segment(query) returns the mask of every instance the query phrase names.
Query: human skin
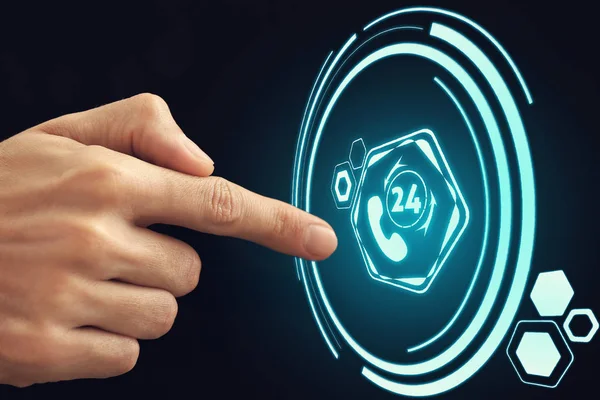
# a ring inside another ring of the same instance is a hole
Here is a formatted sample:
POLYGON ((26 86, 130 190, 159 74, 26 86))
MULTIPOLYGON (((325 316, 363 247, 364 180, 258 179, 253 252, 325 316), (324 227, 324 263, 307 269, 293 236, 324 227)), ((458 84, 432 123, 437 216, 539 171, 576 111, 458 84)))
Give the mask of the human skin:
POLYGON ((0 143, 0 383, 21 387, 38 383, 87 378, 104 378, 124 374, 135 366, 139 353, 138 339, 154 339, 166 334, 172 326, 177 313, 177 299, 196 288, 202 263, 197 253, 186 243, 150 230, 148 226, 158 223, 176 225, 211 234, 235 237, 260 244, 279 252, 312 260, 326 259, 337 247, 337 237, 327 223, 288 204, 253 193, 222 178, 213 176, 213 162, 182 131, 173 119, 166 103, 156 95, 142 94, 88 111, 63 116, 31 128, 0 143))

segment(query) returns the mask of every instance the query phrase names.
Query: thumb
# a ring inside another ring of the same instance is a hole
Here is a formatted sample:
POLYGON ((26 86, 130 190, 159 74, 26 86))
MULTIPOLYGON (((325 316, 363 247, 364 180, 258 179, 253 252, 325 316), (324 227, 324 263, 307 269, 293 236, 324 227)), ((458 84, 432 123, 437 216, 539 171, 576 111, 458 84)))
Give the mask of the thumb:
POLYGON ((33 128, 52 134, 70 138, 86 145, 98 145, 133 156, 156 165, 191 175, 210 176, 214 170, 214 162, 194 142, 185 135, 173 118, 166 102, 158 96, 145 93, 86 111, 65 115, 41 124, 33 128))

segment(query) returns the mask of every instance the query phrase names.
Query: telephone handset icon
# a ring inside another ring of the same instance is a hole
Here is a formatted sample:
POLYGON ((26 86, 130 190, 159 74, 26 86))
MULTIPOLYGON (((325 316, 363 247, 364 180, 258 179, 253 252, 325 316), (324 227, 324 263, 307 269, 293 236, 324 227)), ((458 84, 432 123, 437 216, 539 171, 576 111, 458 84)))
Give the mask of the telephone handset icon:
POLYGON ((407 255, 408 249, 405 241, 399 234, 394 231, 388 239, 384 234, 381 225, 381 219, 384 213, 382 201, 378 196, 373 196, 368 200, 367 209, 367 215, 370 227, 377 243, 385 255, 391 260, 395 262, 401 262, 407 255))

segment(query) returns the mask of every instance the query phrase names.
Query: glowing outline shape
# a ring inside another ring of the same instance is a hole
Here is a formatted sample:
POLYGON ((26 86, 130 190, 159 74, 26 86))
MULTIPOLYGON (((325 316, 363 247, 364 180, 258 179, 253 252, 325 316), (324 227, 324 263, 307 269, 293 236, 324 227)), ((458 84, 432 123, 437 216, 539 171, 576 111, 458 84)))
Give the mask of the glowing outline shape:
MULTIPOLYGON (((357 194, 355 197, 351 217, 351 224, 355 234, 368 271, 372 279, 384 283, 418 294, 422 294, 428 291, 430 287, 460 239, 470 220, 470 213, 461 191, 442 151, 437 139, 431 130, 427 129, 420 130, 385 143, 371 149, 367 154, 365 159, 367 166, 363 168, 361 178, 357 186, 357 194), (455 199, 455 205, 460 202, 465 212, 464 221, 460 230, 450 245, 443 244, 440 250, 440 256, 445 251, 443 258, 439 262, 439 256, 426 277, 422 277, 395 279, 381 276, 377 271, 370 258, 362 242, 361 236, 357 227, 358 213, 358 209, 362 194, 360 188, 362 188, 367 170, 374 159, 382 154, 385 156, 390 150, 383 150, 398 142, 400 144, 396 147, 415 141, 410 138, 417 137, 424 134, 429 135, 451 180, 452 186, 442 174, 443 177, 451 191, 456 191, 459 197, 455 199), (416 283, 409 283, 413 279, 417 279, 416 283), (426 287, 420 287, 425 283, 426 287)), ((317 272, 315 273, 318 286, 320 282, 317 272)), ((343 82, 340 86, 343 90, 343 82)), ((347 75, 351 77, 352 72, 347 75)), ((328 302, 324 299, 326 306, 328 302)), ((323 291, 322 296, 326 296, 323 291)), ((366 64, 365 68, 370 65, 366 64)), ((335 95, 331 99, 335 99, 335 95)), ((309 189, 306 193, 310 193, 309 189)), ((313 263, 313 267, 317 264, 313 263)))
POLYGON ((549 379, 552 375, 559 363, 562 357, 550 333, 546 332, 530 331, 525 331, 522 336, 516 349, 515 354, 524 370, 527 375, 549 379), (545 346, 550 345, 553 349, 546 348, 545 350, 536 349, 536 353, 540 353, 547 357, 543 362, 531 363, 529 350, 537 346, 545 346), (537 367, 541 364, 541 368, 537 367))
POLYGON ((580 343, 589 343, 592 339, 600 327, 599 323, 591 309, 587 308, 588 309, 572 309, 569 313, 563 324, 563 328, 565 331, 570 341, 580 343), (574 317, 579 315, 583 315, 587 316, 592 325, 591 329, 586 336, 578 336, 573 333, 570 327, 570 325, 574 317))
POLYGON ((331 186, 331 190, 337 209, 349 209, 352 205, 357 182, 350 162, 346 161, 335 166, 331 186), (347 193, 343 197, 339 189, 339 183, 341 179, 340 176, 343 172, 347 182, 347 193))
MULTIPOLYGON (((383 361, 363 350, 345 330, 335 315, 324 293, 317 268, 316 262, 312 262, 313 271, 324 305, 338 330, 347 343, 365 360, 380 369, 394 374, 405 375, 421 375, 438 369, 445 365, 460 354, 470 343, 483 324, 488 315, 499 289, 506 263, 510 238, 510 232, 512 209, 508 164, 499 129, 483 94, 466 71, 453 60, 440 51, 425 45, 410 43, 404 43, 388 46, 372 54, 359 63, 340 85, 332 97, 324 114, 317 132, 309 161, 306 188, 306 211, 310 212, 310 196, 312 173, 318 143, 328 115, 341 92, 353 78, 369 64, 387 56, 401 54, 420 55, 438 63, 452 74, 459 76, 458 81, 467 86, 467 92, 476 98, 475 103, 486 110, 481 112, 491 137, 493 147, 501 159, 499 170, 499 174, 501 197, 505 206, 501 208, 501 232, 499 242, 497 259, 490 285, 497 292, 487 296, 474 319, 479 326, 475 326, 474 321, 458 340, 447 350, 433 359, 425 362, 413 365, 402 365, 383 361), (441 359, 444 353, 449 360, 442 362, 436 361, 441 359)), ((408 386, 414 395, 420 390, 426 389, 430 384, 408 386)), ((391 390, 398 393, 403 393, 404 391, 391 390)))
MULTIPOLYGON (((294 165, 296 166, 298 162, 300 156, 302 144, 302 132, 304 131, 306 116, 309 109, 309 105, 311 104, 311 100, 313 100, 313 94, 316 87, 319 81, 323 71, 329 60, 333 54, 332 50, 328 55, 320 69, 320 70, 314 82, 308 98, 300 127, 299 132, 298 142, 296 146, 296 150, 294 160, 294 165)), ((298 186, 297 182, 298 182, 300 173, 298 168, 298 178, 296 178, 296 170, 292 175, 292 199, 297 205, 298 199, 297 201, 298 194, 295 188, 298 186)), ((300 271, 301 265, 300 259, 296 258, 295 261, 297 277, 300 282, 302 279, 300 271)))
POLYGON ((433 7, 413 7, 389 13, 373 21, 364 27, 363 31, 367 30, 371 27, 385 19, 389 18, 396 15, 418 12, 427 12, 436 13, 452 17, 466 23, 474 28, 488 39, 500 52, 507 61, 515 74, 524 92, 529 104, 533 104, 533 99, 522 75, 514 62, 508 53, 499 42, 482 27, 473 21, 463 16, 453 12, 433 7))
MULTIPOLYGON (((438 35, 439 38, 446 41, 461 51, 474 62, 491 85, 499 100, 504 113, 508 120, 517 155, 517 161, 521 178, 521 188, 524 189, 521 197, 523 209, 523 224, 516 269, 511 289, 500 317, 507 317, 502 321, 498 320, 486 342, 495 341, 501 341, 506 332, 503 325, 510 324, 522 299, 522 291, 527 279, 535 235, 535 190, 531 157, 524 129, 515 101, 502 78, 484 54, 467 39, 456 32, 450 31, 458 35, 459 40, 450 36, 438 35), (478 58, 488 62, 482 66, 473 59, 478 58), (499 91, 509 96, 501 97, 499 91)), ((433 391, 429 390, 431 383, 417 386, 399 384, 380 377, 365 367, 362 372, 364 376, 383 387, 397 393, 406 392, 400 388, 406 388, 414 395, 428 395, 427 393, 438 394, 451 389, 466 381, 486 362, 498 346, 485 354, 480 350, 456 372, 445 378, 444 382, 453 376, 457 377, 456 382, 450 386, 446 385, 433 391), (472 371, 466 374, 458 372, 464 372, 466 366, 472 371)), ((312 167, 309 163, 308 179, 312 178, 312 167)), ((295 203, 298 204, 298 186, 296 186, 295 203)), ((304 136, 298 139, 302 146, 305 140, 304 136)), ((299 173, 299 162, 294 165, 299 173)), ((313 269, 316 273, 316 264, 313 262, 313 269)), ((479 28, 485 35, 490 36, 486 32, 479 28)), ((431 9, 433 13, 441 10, 431 9)), ((469 20, 463 19, 468 22, 473 25, 469 20)), ((313 147, 313 153, 317 150, 313 147)), ((434 35, 432 26, 432 36, 434 35)))
POLYGON ((342 170, 336 174, 336 182, 334 186, 336 194, 338 198, 341 202, 347 202, 350 198, 350 193, 353 187, 353 185, 351 181, 347 170, 342 170), (342 178, 345 178, 347 185, 346 192, 343 196, 339 190, 339 184, 342 178))
POLYGON ((556 388, 562 380, 568 370, 571 366, 574 360, 574 355, 571 350, 561 331, 555 321, 549 320, 520 320, 515 326, 515 328, 507 346, 506 353, 508 358, 522 383, 529 385, 542 387, 549 388, 556 388), (571 360, 564 370, 562 374, 559 378, 555 385, 546 385, 527 381, 522 378, 520 373, 510 355, 509 350, 511 344, 518 329, 518 326, 522 323, 529 323, 550 324, 554 325, 564 343, 567 350, 570 355, 571 360))
POLYGON ((554 270, 550 271, 540 272, 537 276, 529 296, 537 311, 541 317, 562 317, 565 313, 574 296, 574 290, 564 270, 554 270), (561 287, 557 287, 557 283, 556 279, 560 280, 561 287), (562 301, 562 304, 557 303, 556 300, 562 301), (558 311, 553 307, 558 306, 558 311), (549 307, 547 303, 552 303, 549 307), (565 296, 566 292, 569 295, 565 296))
POLYGON ((396 27, 378 33, 370 37, 359 45, 347 56, 334 74, 331 80, 327 85, 325 92, 327 92, 332 83, 335 79, 340 71, 349 59, 361 48, 369 42, 379 36, 392 31, 403 30, 418 30, 423 31, 424 29, 418 26, 402 26, 396 27))
MULTIPOLYGON (((462 312, 467 303, 470 296, 474 288, 482 266, 486 251, 489 232, 489 202, 485 200, 485 207, 484 236, 477 266, 470 285, 465 295, 461 304, 451 319, 443 329, 429 339, 406 350, 410 353, 419 350, 435 342, 447 332, 456 321, 462 312)), ((487 177, 487 172, 480 146, 470 121, 466 113, 458 100, 448 87, 437 77, 433 79, 446 93, 456 106, 463 118, 472 137, 478 158, 481 170, 484 189, 484 198, 489 199, 489 187, 487 177)))
POLYGON ((535 236, 535 189, 531 156, 523 124, 514 99, 510 94, 508 87, 497 70, 484 53, 469 40, 458 32, 439 24, 433 23, 430 34, 454 46, 469 58, 481 72, 492 88, 500 103, 502 109, 507 119, 515 148, 520 175, 522 210, 522 219, 520 243, 515 270, 511 287, 502 311, 485 342, 474 355, 459 368, 451 374, 435 382, 441 387, 434 391, 427 387, 433 383, 419 385, 406 385, 383 378, 372 372, 367 367, 363 367, 363 375, 382 387, 396 393, 409 393, 415 396, 423 396, 445 392, 455 387, 468 379, 481 368, 494 353, 508 331, 521 303, 529 272, 535 236), (447 382, 455 377, 455 383, 448 386, 447 382), (465 373, 466 369, 471 372, 465 373))
POLYGON ((416 172, 412 170, 404 170, 398 174, 390 181, 388 189, 386 191, 386 210, 390 219, 391 219, 394 224, 400 228, 410 228, 418 224, 426 213, 426 210, 429 206, 429 199, 428 190, 422 177, 416 172), (412 224, 408 225, 402 225, 396 222, 392 217, 389 205, 389 193, 392 189, 392 183, 402 175, 407 173, 411 173, 418 177, 419 181, 421 182, 424 194, 424 199, 421 206, 422 209, 419 216, 412 224))
POLYGON ((354 170, 356 170, 361 169, 364 165, 365 160, 367 151, 366 152, 366 147, 362 138, 361 138, 354 140, 352 143, 350 152, 349 157, 350 164, 354 170), (354 150, 354 146, 359 143, 361 145, 363 153, 360 164, 361 165, 355 166, 352 159, 352 155, 354 150))

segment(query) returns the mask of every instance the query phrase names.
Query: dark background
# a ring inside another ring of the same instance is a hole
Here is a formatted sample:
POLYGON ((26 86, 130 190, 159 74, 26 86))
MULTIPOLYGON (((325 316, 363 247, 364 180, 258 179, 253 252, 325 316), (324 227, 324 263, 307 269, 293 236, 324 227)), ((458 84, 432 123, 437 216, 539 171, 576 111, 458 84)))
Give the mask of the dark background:
MULTIPOLYGON (((349 35, 382 14, 414 4, 402 1, 212 1, 161 0, 139 3, 119 2, 14 2, 0 5, 0 136, 7 137, 51 117, 96 106, 146 91, 162 95, 182 129, 215 159, 216 173, 259 193, 288 201, 296 136, 309 90, 328 51, 340 48, 349 35)), ((367 397, 395 398, 362 379, 357 368, 334 360, 323 342, 296 277, 293 259, 238 240, 211 237, 179 228, 158 228, 194 245, 203 259, 203 271, 198 290, 180 300, 179 316, 171 333, 158 340, 143 342, 139 361, 134 371, 114 379, 38 385, 25 389, 0 388, 0 398, 91 397, 97 395, 149 397, 160 394, 172 397, 215 398, 239 396, 270 398, 367 397)), ((533 272, 565 268, 576 293, 570 307, 591 308, 600 314, 597 236, 596 187, 599 176, 596 144, 599 88, 596 21, 592 9, 573 1, 567 6, 540 6, 538 2, 429 2, 464 14, 480 23, 504 45, 520 68, 536 101, 525 117, 536 170, 539 216, 533 272)), ((475 378, 449 394, 448 398, 517 397, 550 399, 571 397, 573 391, 590 391, 596 387, 599 336, 589 345, 571 345, 576 360, 557 389, 534 388, 521 384, 502 349, 475 378)), ((535 311, 528 297, 524 299, 518 319, 535 318, 535 311)))

